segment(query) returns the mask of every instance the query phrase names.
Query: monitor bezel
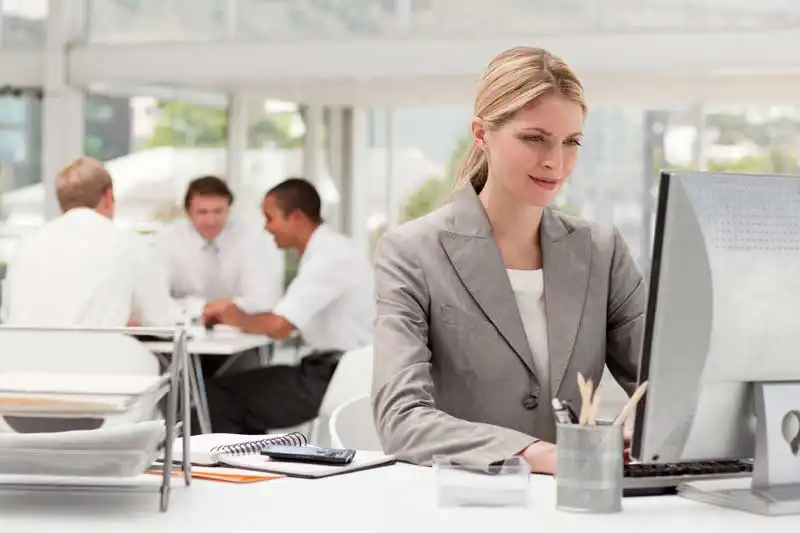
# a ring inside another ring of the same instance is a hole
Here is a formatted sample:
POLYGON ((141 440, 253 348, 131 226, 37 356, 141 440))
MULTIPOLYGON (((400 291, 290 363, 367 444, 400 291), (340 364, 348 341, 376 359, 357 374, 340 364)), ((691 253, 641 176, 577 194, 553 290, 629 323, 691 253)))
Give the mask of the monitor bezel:
MULTIPOLYGON (((658 299, 658 295, 664 240, 669 192, 673 172, 667 171, 662 171, 660 177, 654 227, 653 246, 648 277, 648 293, 644 321, 644 327, 637 380, 639 384, 649 380, 650 365, 658 299)), ((647 396, 646 392, 636 407, 634 427, 631 448, 631 456, 637 460, 644 461, 642 457, 644 431, 643 429, 647 406, 647 396)))

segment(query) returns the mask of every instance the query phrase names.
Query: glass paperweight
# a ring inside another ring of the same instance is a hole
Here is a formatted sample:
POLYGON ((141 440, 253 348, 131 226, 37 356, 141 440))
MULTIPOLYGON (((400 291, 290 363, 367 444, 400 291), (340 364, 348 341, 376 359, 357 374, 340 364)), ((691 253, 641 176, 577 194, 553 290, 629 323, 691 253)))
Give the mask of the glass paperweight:
POLYGON ((435 456, 433 465, 438 503, 439 507, 527 507, 529 503, 530 481, 530 467, 521 457, 514 457, 490 466, 477 466, 455 462, 445 456, 435 456))

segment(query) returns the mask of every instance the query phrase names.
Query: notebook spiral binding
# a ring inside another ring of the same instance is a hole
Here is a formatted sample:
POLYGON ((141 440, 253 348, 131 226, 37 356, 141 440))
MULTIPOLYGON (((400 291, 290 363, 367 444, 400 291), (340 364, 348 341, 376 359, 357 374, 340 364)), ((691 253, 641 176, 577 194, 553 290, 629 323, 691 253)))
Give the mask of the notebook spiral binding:
POLYGON ((210 450, 210 454, 229 455, 247 455, 259 453, 264 446, 269 445, 304 446, 308 444, 307 438, 302 434, 298 432, 294 432, 286 435, 269 437, 260 440, 226 445, 216 446, 210 450))

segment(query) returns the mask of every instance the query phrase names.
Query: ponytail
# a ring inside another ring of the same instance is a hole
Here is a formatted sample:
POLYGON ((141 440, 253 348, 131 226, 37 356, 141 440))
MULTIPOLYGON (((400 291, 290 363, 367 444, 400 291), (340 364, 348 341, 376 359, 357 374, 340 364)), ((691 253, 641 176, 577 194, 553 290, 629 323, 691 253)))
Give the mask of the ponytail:
POLYGON ((468 184, 472 186, 476 192, 480 192, 488 180, 488 161, 485 153, 477 144, 473 142, 468 151, 463 161, 457 176, 455 183, 456 189, 468 184))

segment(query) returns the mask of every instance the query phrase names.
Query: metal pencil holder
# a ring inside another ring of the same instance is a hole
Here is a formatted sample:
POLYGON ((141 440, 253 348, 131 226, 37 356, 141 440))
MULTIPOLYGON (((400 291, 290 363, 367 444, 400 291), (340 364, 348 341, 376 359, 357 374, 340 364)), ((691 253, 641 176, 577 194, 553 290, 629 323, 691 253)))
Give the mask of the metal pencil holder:
POLYGON ((558 424, 557 431, 557 465, 556 474, 557 496, 556 505, 559 510, 575 512, 604 513, 618 512, 622 510, 623 472, 623 454, 624 448, 623 427, 619 425, 604 424, 596 425, 558 424))

